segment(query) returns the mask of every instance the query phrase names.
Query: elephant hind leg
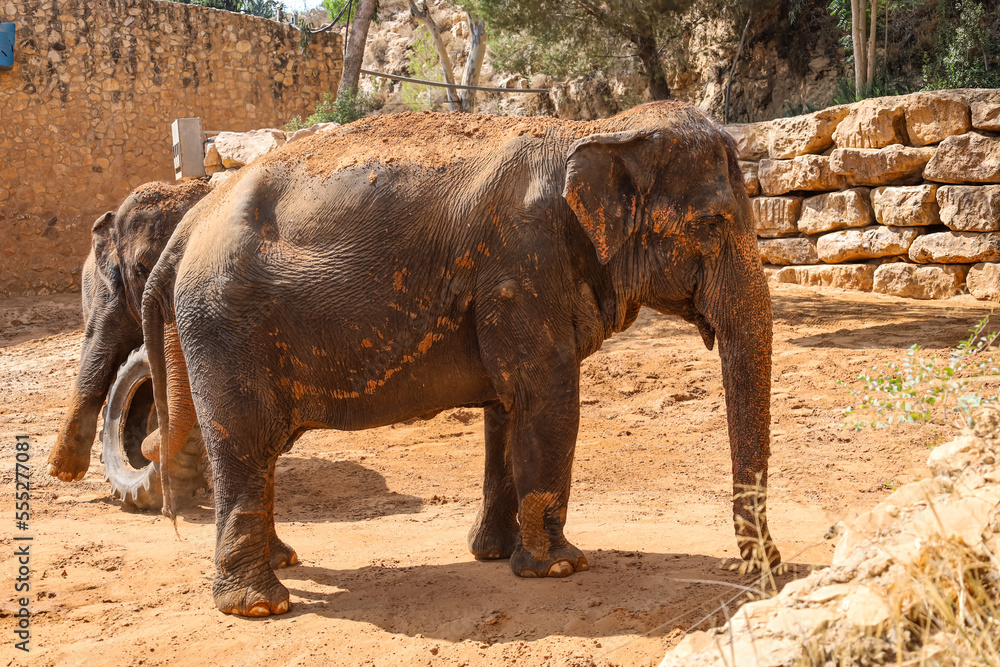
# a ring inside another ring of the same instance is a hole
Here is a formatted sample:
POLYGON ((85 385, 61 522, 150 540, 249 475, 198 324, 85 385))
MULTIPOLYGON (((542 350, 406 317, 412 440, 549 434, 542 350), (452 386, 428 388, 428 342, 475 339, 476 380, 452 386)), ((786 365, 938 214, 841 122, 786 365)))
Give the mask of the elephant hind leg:
POLYGON ((483 489, 483 504, 468 535, 468 547, 477 560, 493 560, 509 558, 517 547, 520 539, 520 528, 518 522, 518 499, 509 457, 510 415, 501 405, 485 407, 484 429, 485 433, 486 455, 483 489))
MULTIPOLYGON (((274 571, 274 561, 289 563, 295 553, 275 535, 273 512, 275 463, 287 437, 263 434, 248 425, 247 420, 235 415, 222 424, 210 418, 204 420, 202 431, 212 464, 216 510, 216 541, 215 560, 216 570, 213 586, 214 601, 222 612, 245 616, 264 616, 286 612, 290 607, 289 593, 276 577, 274 571), (272 555, 272 546, 279 550, 272 555)), ((243 403, 234 411, 244 415, 249 406, 243 403)))
POLYGON ((213 584, 213 597, 218 608, 225 613, 255 617, 284 613, 290 608, 289 593, 273 574, 270 550, 270 538, 273 533, 273 527, 266 501, 268 476, 267 468, 261 469, 233 465, 216 474, 215 489, 217 504, 216 574, 213 584))

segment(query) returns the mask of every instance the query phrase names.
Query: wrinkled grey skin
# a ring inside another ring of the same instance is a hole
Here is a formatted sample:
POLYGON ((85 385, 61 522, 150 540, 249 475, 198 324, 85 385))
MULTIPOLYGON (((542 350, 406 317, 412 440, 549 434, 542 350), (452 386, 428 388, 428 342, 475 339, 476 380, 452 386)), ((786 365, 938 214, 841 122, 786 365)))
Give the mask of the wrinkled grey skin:
POLYGON ((155 182, 139 186, 125 200, 117 210, 104 213, 93 225, 92 248, 83 268, 82 295, 85 332, 78 375, 72 388, 70 406, 48 460, 48 473, 66 482, 82 479, 88 469, 96 431, 97 418, 119 366, 126 361, 130 352, 142 344, 141 299, 148 275, 183 215, 211 190, 204 182, 190 182, 171 185, 155 182))
MULTIPOLYGON (((243 168, 237 178, 188 213, 148 281, 143 303, 143 323, 161 431, 161 471, 198 422, 212 463, 217 517, 215 603, 224 612, 255 616, 287 612, 290 596, 270 567, 275 459, 304 431, 313 428, 367 429, 460 406, 485 408, 486 454, 483 507, 468 540, 476 558, 509 558, 512 571, 524 577, 565 576, 588 568, 586 556, 563 535, 579 417, 580 363, 614 333, 630 326, 643 305, 695 323, 709 349, 718 339, 731 444, 737 541, 744 557, 780 562, 763 513, 769 447, 772 316, 750 208, 731 137, 697 110, 677 103, 651 103, 593 124, 448 114, 370 118, 284 148, 243 168), (434 152, 456 139, 462 150, 434 152), (358 146, 381 147, 360 158, 358 146)), ((164 512, 170 516, 170 492, 164 487, 164 512)))

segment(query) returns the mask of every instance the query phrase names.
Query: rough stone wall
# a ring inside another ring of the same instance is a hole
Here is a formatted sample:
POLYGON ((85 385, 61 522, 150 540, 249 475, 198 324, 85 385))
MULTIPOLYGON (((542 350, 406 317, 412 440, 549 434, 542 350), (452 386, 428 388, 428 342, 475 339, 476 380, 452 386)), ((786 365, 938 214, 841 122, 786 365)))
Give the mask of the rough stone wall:
POLYGON ((770 277, 778 282, 841 287, 925 299, 948 298, 966 290, 981 300, 1000 300, 1000 91, 963 89, 871 99, 795 117, 726 127, 737 141, 748 192, 752 197, 761 254, 770 277))
POLYGON ((179 117, 202 117, 204 130, 241 130, 284 125, 292 116, 309 114, 324 91, 336 91, 342 66, 341 38, 333 32, 312 36, 304 55, 300 47, 300 33, 289 26, 256 17, 157 0, 44 0, 34 3, 0 0, 0 19, 16 23, 16 56, 14 69, 0 72, 0 265, 0 296, 79 290, 81 264, 89 252, 91 223, 104 211, 114 209, 133 187, 151 180, 174 180, 170 122, 179 117))

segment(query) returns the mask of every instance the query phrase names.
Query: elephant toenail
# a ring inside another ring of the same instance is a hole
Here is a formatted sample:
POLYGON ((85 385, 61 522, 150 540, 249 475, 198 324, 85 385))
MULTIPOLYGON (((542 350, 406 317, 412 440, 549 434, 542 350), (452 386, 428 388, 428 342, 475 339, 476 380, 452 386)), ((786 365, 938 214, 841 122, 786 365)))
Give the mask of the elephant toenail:
POLYGON ((261 617, 269 615, 270 611, 266 603, 260 603, 252 607, 247 611, 246 615, 250 617, 261 617))
POLYGON ((564 577, 568 576, 574 572, 573 566, 567 561, 563 560, 559 560, 551 565, 546 576, 553 577, 564 577))
POLYGON ((289 608, 290 604, 288 600, 284 600, 276 606, 275 613, 280 614, 287 612, 289 608))

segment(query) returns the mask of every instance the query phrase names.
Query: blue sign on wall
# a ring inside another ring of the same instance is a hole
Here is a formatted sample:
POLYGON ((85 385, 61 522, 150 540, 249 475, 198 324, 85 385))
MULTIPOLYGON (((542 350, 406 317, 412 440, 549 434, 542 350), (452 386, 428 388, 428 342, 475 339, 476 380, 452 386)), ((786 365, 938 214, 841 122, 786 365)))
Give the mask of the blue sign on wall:
POLYGON ((14 61, 15 23, 0 23, 0 70, 7 70, 12 69, 14 61))

